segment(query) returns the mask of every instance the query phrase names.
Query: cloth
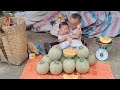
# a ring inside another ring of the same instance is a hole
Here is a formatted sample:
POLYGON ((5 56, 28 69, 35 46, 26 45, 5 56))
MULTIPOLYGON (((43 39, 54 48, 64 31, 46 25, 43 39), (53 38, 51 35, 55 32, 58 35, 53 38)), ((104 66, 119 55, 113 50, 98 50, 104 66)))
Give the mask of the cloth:
MULTIPOLYGON (((52 46, 59 44, 59 42, 53 42, 48 44, 50 44, 50 47, 54 47, 52 46)), ((45 47, 45 53, 48 54, 48 51, 45 47)))
MULTIPOLYGON (((65 42, 59 43, 59 46, 62 50, 70 46, 70 43, 67 41, 63 41, 65 42)), ((58 40, 64 38, 64 36, 63 35, 59 35, 58 38, 58 40)))
POLYGON ((120 34, 120 13, 117 11, 80 11, 79 14, 80 14, 82 18, 82 22, 83 34, 84 34, 88 37, 90 38, 103 36, 104 37, 114 37, 120 34))
MULTIPOLYGON (((95 61, 97 62, 92 66, 90 68, 89 72, 85 74, 79 74, 78 72, 74 72, 71 74, 68 75, 78 75, 79 77, 79 79, 115 79, 115 78, 112 71, 110 66, 109 63, 109 62, 104 63, 106 62, 95 61)), ((36 65, 40 62, 41 59, 42 61, 43 56, 39 55, 41 56, 37 56, 36 58, 28 60, 26 64, 20 77, 18 78, 23 79, 63 79, 63 75, 67 73, 62 72, 60 75, 53 75, 49 72, 45 75, 41 75, 37 73, 36 69, 36 65)))
MULTIPOLYGON (((83 45, 81 39, 81 35, 80 37, 79 39, 72 39, 72 43, 69 45, 72 47, 78 47, 82 45, 83 45)), ((70 35, 75 35, 77 33, 77 29, 72 30, 71 28, 70 31, 70 35)), ((82 35, 82 32, 80 28, 80 32, 82 35)))
POLYGON ((49 46, 53 47, 55 45, 59 44, 59 42, 53 42, 49 44, 51 45, 49 46))
POLYGON ((13 15, 16 17, 23 17, 25 21, 27 27, 28 26, 33 25, 34 28, 37 28, 43 26, 48 22, 54 18, 59 12, 60 11, 26 11, 22 12, 17 12, 13 15))
POLYGON ((62 50, 70 46, 70 43, 67 41, 60 43, 59 46, 62 50))
POLYGON ((82 22, 81 20, 82 26, 82 31, 84 35, 90 38, 103 36, 104 37, 114 37, 120 34, 120 12, 118 11, 25 11, 23 12, 18 12, 14 14, 16 18, 17 17, 23 17, 27 26, 32 25, 33 25, 33 31, 37 32, 38 31, 50 31, 50 34, 55 36, 58 37, 58 28, 57 28, 59 24, 60 23, 57 23, 53 25, 49 24, 51 20, 52 21, 56 21, 61 13, 63 15, 65 16, 64 18, 65 20, 67 16, 67 19, 69 19, 71 15, 71 14, 76 13, 80 14, 81 18, 82 16, 82 22))
POLYGON ((33 26, 32 31, 35 32, 48 31, 50 31, 51 34, 57 36, 58 36, 59 26, 60 23, 64 21, 65 21, 66 17, 67 18, 62 11, 56 12, 54 11, 53 13, 51 10, 51 13, 49 12, 50 15, 47 17, 45 17, 47 18, 43 20, 35 23, 33 26), (52 22, 54 23, 51 23, 52 22))
POLYGON ((60 35, 59 33, 58 38, 59 41, 61 39, 64 38, 64 35, 60 35))
MULTIPOLYGON (((76 13, 80 14, 80 15, 82 18, 81 22, 82 26, 82 31, 83 35, 84 35, 90 38, 103 36, 104 37, 114 37, 120 34, 120 12, 118 11, 64 11, 68 19, 70 19, 68 18, 72 15, 70 14, 76 13)), ((58 36, 58 32, 57 31, 53 29, 52 31, 52 35, 57 36, 58 36)))

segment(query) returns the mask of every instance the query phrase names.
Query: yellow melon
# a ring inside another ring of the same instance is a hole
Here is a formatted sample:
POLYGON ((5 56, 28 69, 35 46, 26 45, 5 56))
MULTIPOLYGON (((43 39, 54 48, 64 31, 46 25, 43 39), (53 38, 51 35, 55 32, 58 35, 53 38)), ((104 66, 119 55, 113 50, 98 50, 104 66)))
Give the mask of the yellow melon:
POLYGON ((109 43, 113 40, 110 38, 100 37, 100 41, 103 43, 109 43))
POLYGON ((73 50, 69 49, 64 49, 63 51, 63 55, 67 58, 73 58, 76 54, 77 53, 73 50))
POLYGON ((70 75, 64 74, 63 77, 65 79, 78 79, 79 78, 78 75, 70 75))

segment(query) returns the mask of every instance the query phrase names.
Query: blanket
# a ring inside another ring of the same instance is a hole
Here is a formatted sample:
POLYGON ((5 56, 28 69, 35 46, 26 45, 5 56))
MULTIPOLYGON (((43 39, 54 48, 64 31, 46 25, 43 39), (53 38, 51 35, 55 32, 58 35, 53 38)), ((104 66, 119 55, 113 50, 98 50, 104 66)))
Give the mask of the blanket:
POLYGON ((22 11, 24 12, 18 11, 20 12, 17 12, 13 15, 16 17, 23 17, 25 21, 27 27, 28 26, 32 25, 36 28, 42 26, 44 26, 49 20, 53 20, 51 19, 56 16, 59 12, 60 11, 22 11))
MULTIPOLYGON (((81 20, 82 26, 82 30, 84 35, 89 38, 100 37, 100 36, 107 37, 114 37, 120 34, 120 12, 118 11, 64 11, 64 13, 67 17, 69 21, 69 16, 70 18, 71 14, 76 13, 80 14, 81 18, 82 16, 82 22, 81 20)), ((58 31, 59 31, 56 27, 59 25, 57 24, 54 25, 50 28, 49 29, 51 33, 51 35, 58 36, 58 31)), ((63 15, 63 12, 62 13, 63 15)))
MULTIPOLYGON (((68 19, 70 19, 68 18, 72 15, 70 14, 77 13, 82 17, 82 22, 81 20, 83 34, 89 38, 100 37, 100 36, 107 37, 114 37, 120 34, 120 12, 118 11, 65 11, 66 16, 67 14, 68 19)), ((56 31, 53 32, 53 30, 51 34, 53 35, 56 34, 56 31)))
POLYGON ((51 24, 51 20, 52 21, 56 20, 56 16, 57 18, 60 14, 64 14, 66 19, 67 16, 68 21, 71 14, 76 13, 80 14, 81 18, 82 16, 82 22, 81 20, 82 26, 82 30, 84 35, 90 38, 103 36, 104 37, 114 37, 120 34, 120 15, 119 11, 26 11, 21 13, 16 13, 15 16, 17 17, 22 16, 20 17, 24 17, 25 21, 27 26, 32 25, 33 25, 32 31, 36 32, 43 31, 50 31, 51 35, 58 36, 58 31, 59 31, 58 27, 59 23, 57 23, 53 25, 51 24))
POLYGON ((90 38, 103 36, 104 37, 114 37, 120 34, 120 13, 117 11, 79 11, 81 12, 77 12, 81 15, 82 19, 82 24, 83 34, 84 34, 88 37, 90 38))

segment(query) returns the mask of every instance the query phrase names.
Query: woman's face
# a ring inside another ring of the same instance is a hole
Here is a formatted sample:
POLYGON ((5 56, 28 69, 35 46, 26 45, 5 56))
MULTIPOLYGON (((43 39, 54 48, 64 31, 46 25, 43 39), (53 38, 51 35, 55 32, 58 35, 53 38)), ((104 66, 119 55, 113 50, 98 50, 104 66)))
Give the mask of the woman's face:
POLYGON ((69 29, 67 25, 63 25, 60 29, 59 33, 62 35, 66 35, 64 34, 68 33, 69 29))
POLYGON ((78 19, 70 18, 70 25, 71 29, 76 29, 77 27, 78 21, 79 23, 78 19))

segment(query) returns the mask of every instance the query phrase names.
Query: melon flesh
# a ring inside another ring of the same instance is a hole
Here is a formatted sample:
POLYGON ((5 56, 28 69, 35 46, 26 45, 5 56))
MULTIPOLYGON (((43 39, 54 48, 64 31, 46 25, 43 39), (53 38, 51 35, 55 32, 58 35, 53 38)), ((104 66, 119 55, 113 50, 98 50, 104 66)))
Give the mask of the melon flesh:
POLYGON ((100 37, 100 41, 103 43, 109 43, 113 40, 110 38, 100 37))
POLYGON ((76 54, 74 50, 66 49, 64 50, 63 51, 63 55, 67 58, 73 58, 76 54))

